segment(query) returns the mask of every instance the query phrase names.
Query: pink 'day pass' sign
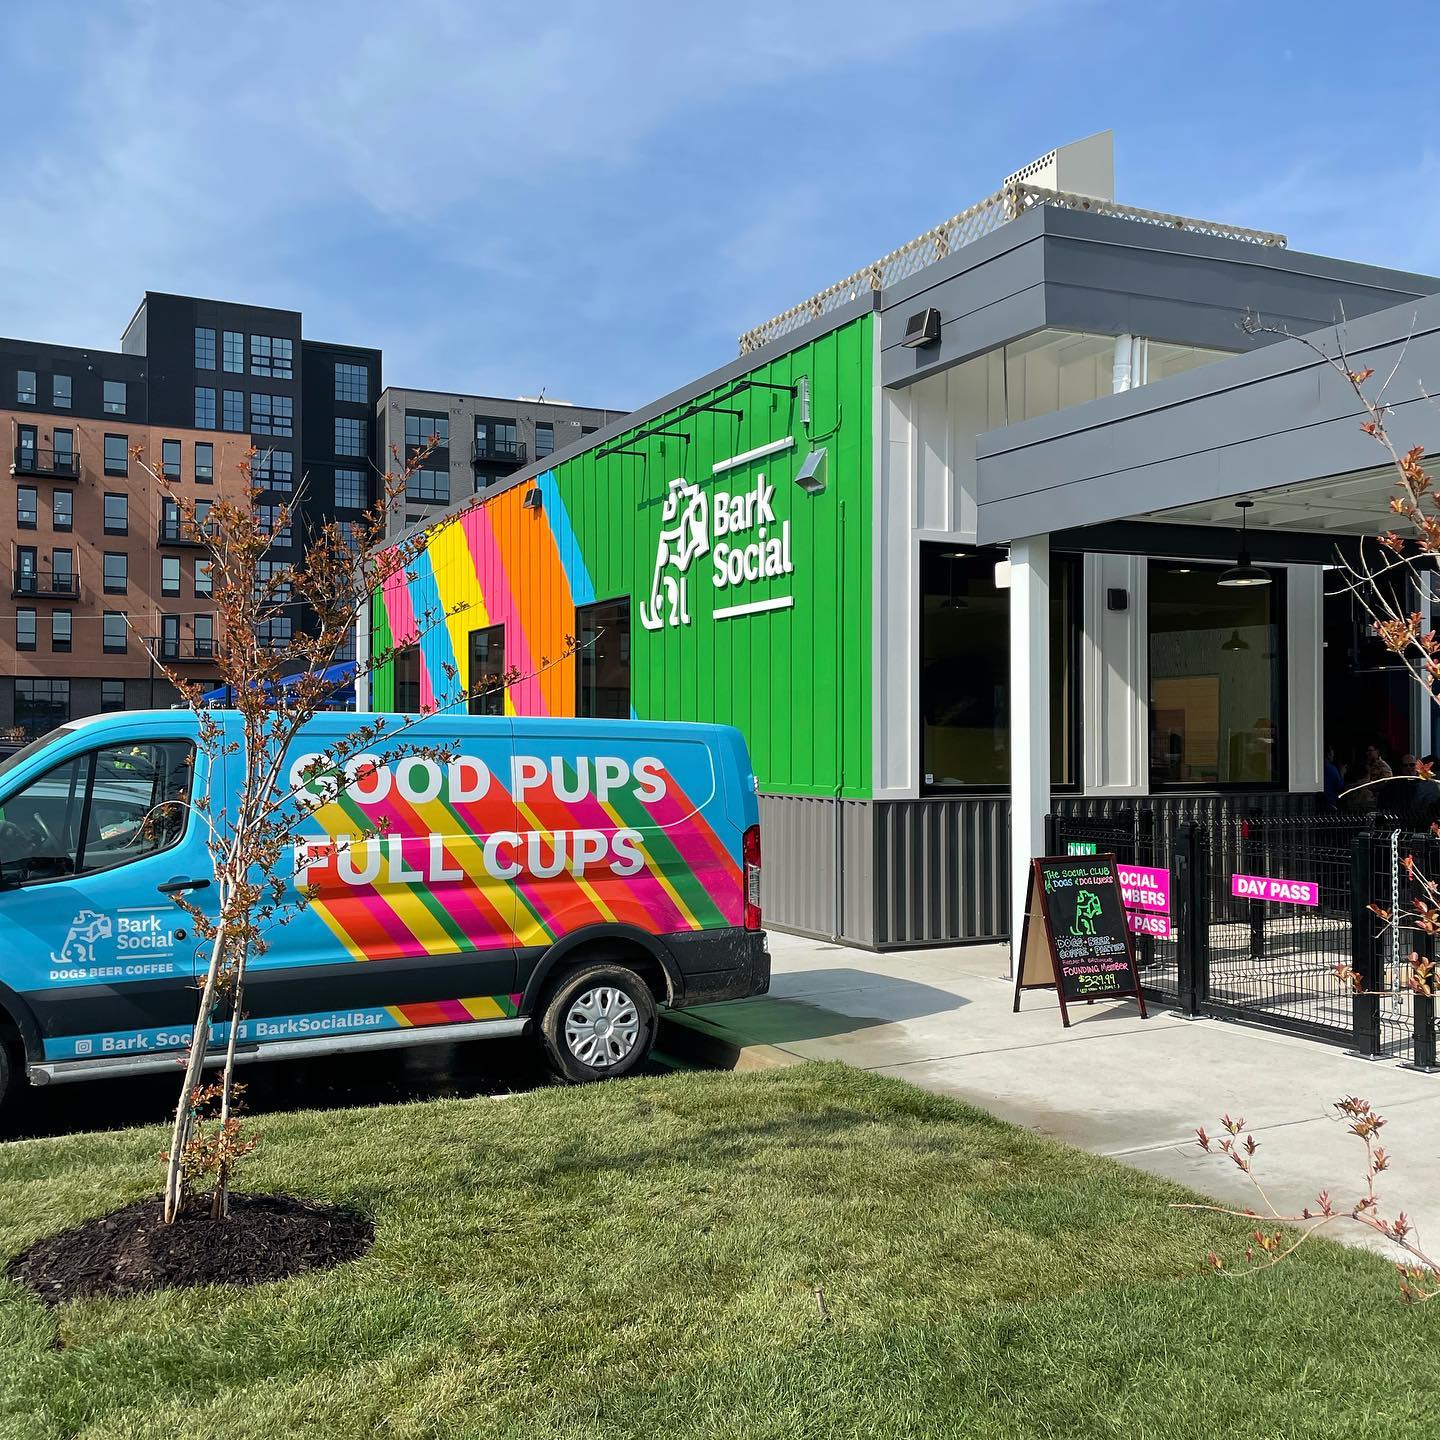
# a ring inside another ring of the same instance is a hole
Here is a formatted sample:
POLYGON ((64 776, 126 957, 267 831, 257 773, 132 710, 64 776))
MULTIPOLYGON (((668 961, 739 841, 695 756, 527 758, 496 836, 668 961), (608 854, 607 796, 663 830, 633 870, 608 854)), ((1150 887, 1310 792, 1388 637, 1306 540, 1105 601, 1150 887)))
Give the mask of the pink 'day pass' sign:
POLYGON ((1319 905, 1319 888, 1317 883, 1278 878, 1232 874, 1231 892, 1233 897, 1260 901, 1315 906, 1319 905))

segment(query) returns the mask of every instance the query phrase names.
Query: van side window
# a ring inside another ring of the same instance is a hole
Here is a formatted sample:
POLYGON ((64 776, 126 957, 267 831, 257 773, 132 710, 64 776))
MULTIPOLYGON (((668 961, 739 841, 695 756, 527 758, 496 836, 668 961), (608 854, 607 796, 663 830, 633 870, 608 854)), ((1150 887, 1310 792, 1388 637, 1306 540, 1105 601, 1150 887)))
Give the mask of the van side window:
POLYGON ((193 768, 193 747, 183 742, 167 741, 111 746, 96 752, 85 840, 78 870, 88 873, 111 868, 170 847, 179 840, 186 826, 193 768))
POLYGON ((8 799, 0 809, 0 879, 13 884, 27 879, 50 878, 74 874, 91 757, 79 756, 48 771, 22 791, 8 799))
POLYGON ((108 746, 73 759, 51 770, 0 806, 0 877, 11 884, 107 870, 168 848, 178 842, 185 830, 194 764, 194 746, 182 741, 145 741, 108 746))

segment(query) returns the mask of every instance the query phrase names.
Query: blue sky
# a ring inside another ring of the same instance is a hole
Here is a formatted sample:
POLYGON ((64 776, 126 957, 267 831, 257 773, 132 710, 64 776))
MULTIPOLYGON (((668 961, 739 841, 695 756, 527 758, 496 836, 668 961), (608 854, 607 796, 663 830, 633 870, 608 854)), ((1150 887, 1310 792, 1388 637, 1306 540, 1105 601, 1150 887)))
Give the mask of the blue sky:
POLYGON ((303 309, 308 336, 381 345, 389 383, 499 394, 536 393, 621 408, 640 404, 732 357, 736 335, 994 190, 1005 174, 1059 142, 1113 127, 1121 201, 1288 233, 1292 248, 1440 272, 1440 129, 1429 63, 1440 37, 1440 16, 1424 5, 1387 5, 1383 37, 1354 6, 1270 0, 1104 4, 1087 0, 654 3, 266 0, 72 0, 5 8, 0 93, 0 334, 112 348, 146 287, 303 309))

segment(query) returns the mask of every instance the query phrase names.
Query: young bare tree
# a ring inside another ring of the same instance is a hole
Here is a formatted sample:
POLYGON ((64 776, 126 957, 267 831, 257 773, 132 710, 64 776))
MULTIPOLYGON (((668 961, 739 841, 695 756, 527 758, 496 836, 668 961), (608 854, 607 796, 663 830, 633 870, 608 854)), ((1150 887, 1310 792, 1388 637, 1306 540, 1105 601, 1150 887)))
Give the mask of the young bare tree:
MULTIPOLYGON (((364 754, 382 766, 404 756, 424 756, 446 764, 454 755, 412 733, 422 718, 523 678, 511 670, 462 688, 453 665, 446 672, 451 701, 414 714, 359 716, 344 739, 323 747, 298 778, 289 759, 300 731, 353 681, 334 672, 341 654, 349 654, 369 601, 389 579, 414 579, 413 565, 443 529, 461 518, 455 512, 428 529, 386 542, 386 517, 429 452, 428 446, 380 475, 376 500, 354 523, 328 521, 304 539, 302 560, 290 567, 272 560, 275 536, 301 523, 295 501, 261 513, 250 459, 243 463, 245 494, 240 500, 218 500, 205 514, 138 453, 136 457, 178 508, 181 523, 203 549, 221 629, 214 658, 231 716, 206 701, 204 691, 151 636, 141 641, 197 721, 199 753, 240 778, 224 795, 195 793, 189 803, 193 823, 202 825, 213 867, 213 900, 203 904, 182 894, 172 898, 191 920, 198 943, 208 953, 166 1160, 164 1219, 174 1222, 199 1177, 213 1176, 211 1215, 225 1217, 235 1163, 250 1147, 239 1126, 235 1072, 248 962, 267 948, 270 931, 302 911, 314 892, 297 883, 292 849, 303 830, 309 787, 322 777, 342 775, 348 762, 364 754), (229 1020, 222 1054, 212 1047, 213 1026, 229 1020), (219 1063, 219 1079, 206 1086, 203 1072, 219 1063)), ((353 684, 392 661, 399 648, 391 645, 358 663, 353 684)), ((463 608, 417 614, 414 644, 463 608)), ((181 801, 169 801, 150 816, 150 824, 173 824, 181 801)), ((361 832, 347 842, 359 846, 374 837, 361 832)), ((564 654, 540 661, 540 669, 559 662, 564 654)))

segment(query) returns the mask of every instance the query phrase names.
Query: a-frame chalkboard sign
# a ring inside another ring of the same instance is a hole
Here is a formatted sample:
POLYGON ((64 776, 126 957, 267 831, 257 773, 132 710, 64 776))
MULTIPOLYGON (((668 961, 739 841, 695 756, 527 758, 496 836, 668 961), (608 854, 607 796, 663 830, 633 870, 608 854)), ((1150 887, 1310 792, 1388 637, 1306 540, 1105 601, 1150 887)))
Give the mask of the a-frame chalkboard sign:
POLYGON ((1113 854, 1034 858, 1032 862, 1025 918, 1017 967, 1013 1011, 1018 1012, 1022 990, 1053 987, 1057 990, 1063 1024, 1069 1026, 1068 1004, 1101 999, 1134 998, 1142 1017, 1148 1019, 1113 854))

